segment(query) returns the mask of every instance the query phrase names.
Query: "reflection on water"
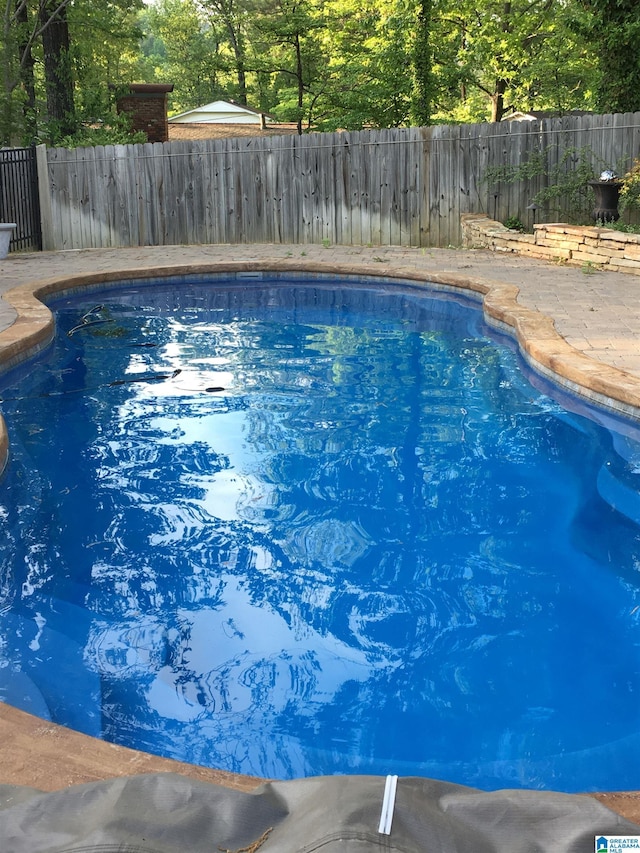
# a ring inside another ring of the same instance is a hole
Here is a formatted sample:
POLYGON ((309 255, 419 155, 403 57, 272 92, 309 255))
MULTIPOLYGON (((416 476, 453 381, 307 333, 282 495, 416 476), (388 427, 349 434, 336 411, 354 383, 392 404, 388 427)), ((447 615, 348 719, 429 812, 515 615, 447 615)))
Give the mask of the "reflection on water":
POLYGON ((639 624, 637 497, 638 447, 632 430, 616 436, 586 418, 571 414, 525 382, 510 351, 492 342, 477 310, 449 297, 400 288, 305 285, 247 287, 235 282, 228 286, 144 288, 100 295, 111 322, 67 334, 90 304, 70 301, 59 306, 60 337, 42 365, 9 383, 2 393, 12 441, 12 462, 0 486, 1 697, 21 707, 113 741, 204 764, 270 777, 343 772, 424 774, 484 787, 525 786, 575 790, 640 787, 639 624))

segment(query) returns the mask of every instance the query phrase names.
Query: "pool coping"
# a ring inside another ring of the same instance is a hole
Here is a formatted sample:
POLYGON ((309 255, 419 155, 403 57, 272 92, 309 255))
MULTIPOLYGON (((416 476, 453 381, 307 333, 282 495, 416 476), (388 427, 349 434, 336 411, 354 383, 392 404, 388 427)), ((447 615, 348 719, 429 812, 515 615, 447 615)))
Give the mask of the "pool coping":
MULTIPOLYGON (((552 318, 517 303, 519 288, 514 284, 450 272, 440 273, 397 265, 392 269, 381 270, 379 265, 294 260, 216 261, 146 267, 129 266, 102 272, 65 275, 25 283, 5 292, 2 296, 18 314, 11 326, 0 332, 0 373, 38 356, 52 341, 55 331, 53 315, 41 299, 90 288, 137 280, 258 271, 316 273, 402 281, 467 292, 479 300, 488 324, 508 333, 516 340, 520 353, 533 370, 579 396, 616 413, 640 421, 640 379, 618 368, 592 359, 569 344, 556 330, 552 318)), ((35 786, 43 790, 53 790, 76 783, 139 772, 175 772, 249 791, 265 780, 188 765, 107 743, 42 720, 10 706, 0 704, 0 756, 8 782, 35 786)), ((640 791, 591 794, 620 814, 640 823, 640 791)), ((6 424, 0 414, 0 474, 8 461, 10 449, 6 424)))

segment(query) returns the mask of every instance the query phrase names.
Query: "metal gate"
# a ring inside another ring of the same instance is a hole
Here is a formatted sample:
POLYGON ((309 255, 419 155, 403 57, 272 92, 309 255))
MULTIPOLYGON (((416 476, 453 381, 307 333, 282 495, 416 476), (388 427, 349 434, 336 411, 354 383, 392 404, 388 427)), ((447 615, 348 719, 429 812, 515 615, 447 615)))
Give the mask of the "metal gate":
POLYGON ((0 222, 11 222, 17 225, 9 246, 10 251, 29 249, 34 250, 42 250, 42 237, 35 147, 0 149, 0 222))

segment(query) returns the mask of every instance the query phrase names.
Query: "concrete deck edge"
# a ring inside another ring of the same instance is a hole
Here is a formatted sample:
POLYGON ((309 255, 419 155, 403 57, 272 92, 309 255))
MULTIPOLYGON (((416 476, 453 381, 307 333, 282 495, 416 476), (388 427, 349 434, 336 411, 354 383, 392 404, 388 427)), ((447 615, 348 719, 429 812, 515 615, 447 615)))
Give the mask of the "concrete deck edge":
MULTIPOLYGON (((242 791, 251 791, 267 780, 199 766, 160 757, 106 742, 43 720, 9 705, 0 703, 0 783, 29 787, 46 792, 56 791, 68 787, 113 778, 149 773, 176 773, 189 778, 242 791)), ((616 813, 640 825, 640 791, 621 791, 588 794, 616 813)))
POLYGON ((253 790, 265 780, 164 758, 107 742, 41 719, 7 704, 0 703, 0 783, 24 786, 47 792, 59 790, 73 785, 93 782, 111 778, 149 773, 169 772, 243 791, 253 790))
MULTIPOLYGON (((514 335, 524 359, 544 376, 598 404, 616 412, 640 420, 640 380, 612 366, 595 361, 568 344, 558 333, 551 318, 517 303, 517 285, 450 273, 433 273, 400 267, 382 272, 379 266, 296 260, 215 262, 141 268, 131 266, 94 274, 77 274, 36 281, 15 287, 2 296, 18 313, 13 325, 0 333, 0 373, 34 357, 52 341, 55 329, 52 314, 41 299, 123 281, 245 271, 326 273, 422 283, 471 292, 481 298, 486 321, 514 335)), ((251 790, 265 780, 185 764, 107 743, 42 720, 0 702, 0 779, 12 784, 27 785, 47 791, 114 776, 151 772, 173 772, 243 790, 251 790)), ((593 793, 602 803, 628 819, 640 823, 640 791, 593 793)), ((0 474, 7 462, 9 446, 6 424, 0 415, 0 474)))

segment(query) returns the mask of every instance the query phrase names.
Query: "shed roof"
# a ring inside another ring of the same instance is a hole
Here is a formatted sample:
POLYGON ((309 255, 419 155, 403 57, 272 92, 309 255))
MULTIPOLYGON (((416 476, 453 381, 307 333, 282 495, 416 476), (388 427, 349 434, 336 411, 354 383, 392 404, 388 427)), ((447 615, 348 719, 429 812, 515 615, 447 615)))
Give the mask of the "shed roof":
POLYGON ((267 123, 274 120, 273 116, 250 107, 229 101, 217 100, 169 118, 169 122, 174 124, 185 123, 227 123, 260 124, 262 115, 267 123))

